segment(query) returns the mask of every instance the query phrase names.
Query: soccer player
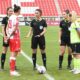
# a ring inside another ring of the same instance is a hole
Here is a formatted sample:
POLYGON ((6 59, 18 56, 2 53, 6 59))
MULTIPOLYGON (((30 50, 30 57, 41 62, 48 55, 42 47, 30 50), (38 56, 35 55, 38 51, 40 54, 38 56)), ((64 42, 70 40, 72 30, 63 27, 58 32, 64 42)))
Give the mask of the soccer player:
POLYGON ((71 69, 71 64, 72 58, 70 44, 70 31, 67 29, 70 27, 71 23, 69 19, 69 10, 65 10, 63 13, 63 17, 64 19, 60 21, 60 27, 59 38, 60 48, 59 61, 59 70, 63 69, 62 68, 62 64, 64 55, 66 48, 67 45, 68 49, 68 62, 67 69, 71 69))
POLYGON ((3 18, 2 23, 2 27, 3 39, 3 50, 1 56, 1 70, 4 70, 4 66, 6 57, 6 53, 9 45, 9 43, 6 43, 5 40, 7 36, 6 29, 8 22, 9 17, 13 14, 13 10, 12 7, 8 7, 7 10, 7 16, 3 18))
POLYGON ((19 25, 19 21, 18 17, 20 14, 21 9, 20 6, 14 5, 14 14, 11 16, 10 17, 8 22, 8 26, 6 30, 7 30, 7 37, 6 41, 10 40, 9 41, 10 51, 11 52, 10 57, 10 75, 15 76, 20 76, 20 74, 15 70, 16 60, 17 55, 20 51, 20 36, 19 25))
POLYGON ((39 45, 40 50, 42 55, 43 64, 46 69, 46 58, 45 45, 45 36, 44 35, 46 32, 47 25, 45 20, 41 18, 42 14, 42 10, 40 9, 36 9, 35 12, 35 19, 32 20, 30 25, 31 27, 29 32, 27 36, 25 37, 29 37, 33 31, 33 33, 31 41, 32 54, 33 66, 34 64, 33 68, 35 71, 36 67, 36 60, 37 58, 36 57, 38 45, 39 45))
POLYGON ((71 21, 72 19, 72 23, 70 29, 69 27, 70 32, 71 44, 72 51, 73 55, 74 63, 74 69, 71 71, 75 74, 79 74, 80 72, 80 26, 78 21, 77 20, 77 13, 74 11, 72 11, 71 15, 72 13, 71 21))

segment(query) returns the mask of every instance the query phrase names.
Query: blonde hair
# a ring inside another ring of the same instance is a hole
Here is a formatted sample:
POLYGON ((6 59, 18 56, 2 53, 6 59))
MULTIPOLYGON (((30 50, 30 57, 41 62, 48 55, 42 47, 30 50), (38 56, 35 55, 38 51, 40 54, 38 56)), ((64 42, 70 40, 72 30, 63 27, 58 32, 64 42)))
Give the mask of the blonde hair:
POLYGON ((74 11, 71 12, 72 16, 72 22, 75 22, 77 19, 77 13, 74 11))

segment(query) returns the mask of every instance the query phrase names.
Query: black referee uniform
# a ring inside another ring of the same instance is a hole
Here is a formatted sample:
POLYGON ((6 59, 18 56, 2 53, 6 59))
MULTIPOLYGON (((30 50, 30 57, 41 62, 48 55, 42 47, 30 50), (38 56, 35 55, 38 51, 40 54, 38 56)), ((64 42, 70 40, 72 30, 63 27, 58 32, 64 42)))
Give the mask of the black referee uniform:
MULTIPOLYGON (((31 41, 31 48, 33 49, 37 49, 38 45, 41 50, 45 50, 45 36, 43 35, 39 37, 36 36, 41 34, 39 33, 42 33, 44 28, 48 27, 47 26, 47 24, 45 20, 44 19, 40 20, 33 19, 31 22, 31 26, 33 31, 33 33, 31 41)), ((34 66, 35 69, 36 66, 36 53, 33 53, 32 57, 34 66)), ((46 54, 44 53, 42 53, 42 57, 44 66, 46 67, 46 54)))
MULTIPOLYGON (((69 28, 71 24, 71 22, 67 20, 63 19, 64 20, 60 21, 61 34, 61 41, 60 46, 66 46, 71 47, 70 42, 70 33, 69 28)), ((63 57, 63 55, 59 55, 59 69, 63 68, 62 67, 63 57)), ((67 68, 70 68, 71 60, 72 60, 72 56, 70 55, 68 55, 68 64, 67 68)))
MULTIPOLYGON (((8 19, 9 19, 7 16, 3 18, 2 22, 2 26, 4 26, 4 31, 6 36, 7 36, 6 32, 6 28, 8 23, 8 19)), ((1 69, 4 69, 4 65, 6 57, 6 53, 2 53, 1 58, 1 69)), ((9 43, 5 43, 4 38, 3 36, 3 47, 6 47, 6 49, 9 45, 9 43)))
MULTIPOLYGON (((7 36, 6 32, 6 28, 8 23, 8 19, 10 19, 6 16, 7 17, 4 17, 2 21, 2 25, 6 27, 4 27, 5 35, 7 36)), ((3 45, 4 47, 8 47, 9 45, 9 43, 5 43, 4 40, 4 36, 3 39, 3 45)))
POLYGON ((70 31, 68 30, 71 24, 72 23, 67 20, 62 20, 60 23, 61 33, 62 31, 61 38, 61 44, 59 45, 64 46, 68 45, 66 46, 70 47, 70 31))

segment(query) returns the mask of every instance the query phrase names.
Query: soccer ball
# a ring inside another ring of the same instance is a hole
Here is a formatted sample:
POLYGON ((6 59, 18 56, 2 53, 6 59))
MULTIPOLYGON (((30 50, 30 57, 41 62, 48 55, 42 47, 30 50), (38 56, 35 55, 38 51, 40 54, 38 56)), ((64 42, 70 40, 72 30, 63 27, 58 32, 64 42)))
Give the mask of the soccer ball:
POLYGON ((44 74, 46 72, 46 68, 43 66, 39 66, 37 69, 40 74, 44 74))

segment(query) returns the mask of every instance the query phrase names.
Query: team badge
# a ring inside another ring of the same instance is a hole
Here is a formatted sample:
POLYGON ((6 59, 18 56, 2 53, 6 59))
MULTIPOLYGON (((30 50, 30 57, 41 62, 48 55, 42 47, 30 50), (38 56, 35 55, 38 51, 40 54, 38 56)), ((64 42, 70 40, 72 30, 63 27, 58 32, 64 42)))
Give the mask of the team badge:
POLYGON ((43 26, 40 26, 40 30, 44 29, 43 28, 43 26))

